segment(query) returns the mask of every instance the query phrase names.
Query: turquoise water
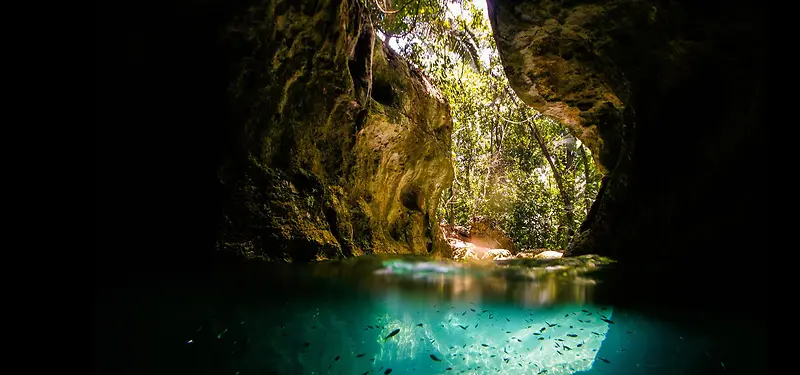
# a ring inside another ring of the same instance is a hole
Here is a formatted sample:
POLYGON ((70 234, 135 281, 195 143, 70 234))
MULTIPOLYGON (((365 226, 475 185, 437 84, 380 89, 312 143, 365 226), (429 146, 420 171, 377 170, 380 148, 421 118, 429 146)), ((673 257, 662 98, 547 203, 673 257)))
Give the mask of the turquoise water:
POLYGON ((693 326, 656 319, 636 311, 593 302, 598 288, 604 284, 590 272, 601 267, 593 258, 563 267, 558 261, 525 265, 503 262, 481 266, 407 258, 369 258, 300 266, 285 265, 221 272, 209 281, 175 280, 110 292, 95 307, 93 355, 96 373, 243 374, 676 374, 734 373, 747 362, 719 345, 722 338, 693 326))

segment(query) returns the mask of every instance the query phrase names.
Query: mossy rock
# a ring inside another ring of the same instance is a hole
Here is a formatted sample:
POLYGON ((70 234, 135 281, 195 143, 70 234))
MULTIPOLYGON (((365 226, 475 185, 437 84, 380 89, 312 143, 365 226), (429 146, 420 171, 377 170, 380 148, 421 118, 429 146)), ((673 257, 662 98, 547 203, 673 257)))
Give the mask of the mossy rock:
POLYGON ((228 26, 223 39, 232 46, 227 58, 231 67, 228 95, 230 106, 231 139, 235 140, 232 153, 218 173, 226 194, 222 235, 219 248, 252 259, 302 261, 329 259, 376 253, 413 254, 444 254, 450 251, 441 239, 435 211, 443 189, 451 184, 453 173, 450 157, 452 123, 448 105, 423 75, 376 38, 368 12, 359 1, 324 1, 313 6, 310 1, 257 1, 228 26))

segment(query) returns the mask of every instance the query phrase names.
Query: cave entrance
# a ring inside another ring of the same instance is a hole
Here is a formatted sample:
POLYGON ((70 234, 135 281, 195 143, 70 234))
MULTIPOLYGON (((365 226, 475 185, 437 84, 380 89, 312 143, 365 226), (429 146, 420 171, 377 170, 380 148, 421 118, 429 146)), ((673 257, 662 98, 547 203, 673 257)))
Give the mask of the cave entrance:
MULTIPOLYGON (((519 253, 529 255, 560 256, 587 216, 599 189, 601 177, 590 149, 561 124, 542 115, 526 105, 510 87, 494 39, 486 2, 482 0, 437 0, 398 8, 397 12, 371 7, 377 36, 392 49, 422 70, 450 105, 453 123, 452 146, 454 181, 443 193, 438 210, 440 225, 457 258, 503 258, 519 253)), ((374 87, 375 94, 384 101, 392 97, 386 87, 374 87)))
POLYGON ((488 141, 488 147, 454 148, 456 177, 450 189, 444 193, 440 206, 443 233, 453 249, 455 259, 501 259, 513 256, 559 258, 588 215, 600 188, 602 176, 595 163, 590 150, 561 124, 534 113, 533 109, 523 108, 518 116, 513 118, 502 117, 485 129, 488 138, 480 139, 466 130, 454 134, 454 144, 488 141), (529 123, 514 120, 533 112, 529 123))

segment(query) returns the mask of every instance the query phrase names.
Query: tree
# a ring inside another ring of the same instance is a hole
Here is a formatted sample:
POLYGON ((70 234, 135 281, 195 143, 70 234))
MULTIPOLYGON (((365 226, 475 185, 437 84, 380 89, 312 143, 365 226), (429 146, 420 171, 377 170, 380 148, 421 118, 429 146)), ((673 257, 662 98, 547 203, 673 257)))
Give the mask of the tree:
POLYGON ((520 100, 509 86, 491 33, 484 3, 470 0, 457 1, 439 0, 367 0, 380 37, 394 49, 426 73, 450 104, 453 120, 453 158, 455 177, 453 184, 440 203, 440 214, 451 224, 467 225, 475 216, 485 216, 498 223, 508 232, 519 248, 564 248, 572 231, 583 221, 589 206, 598 189, 597 171, 587 150, 561 125, 541 115, 520 100))

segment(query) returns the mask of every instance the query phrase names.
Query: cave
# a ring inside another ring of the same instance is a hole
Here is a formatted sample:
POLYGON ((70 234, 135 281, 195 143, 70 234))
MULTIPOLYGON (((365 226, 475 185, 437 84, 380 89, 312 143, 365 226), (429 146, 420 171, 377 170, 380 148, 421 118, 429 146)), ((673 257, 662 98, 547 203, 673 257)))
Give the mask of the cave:
POLYGON ((376 1, 180 1, 171 7, 155 8, 145 3, 98 4, 96 71, 96 242, 93 257, 93 364, 95 373, 235 373, 240 370, 279 374, 312 371, 391 373, 413 372, 515 373, 506 364, 539 373, 548 365, 551 374, 578 371, 628 373, 754 373, 766 369, 767 290, 742 266, 769 249, 766 119, 767 21, 766 7, 744 2, 488 0, 486 10, 506 78, 522 102, 564 126, 587 147, 604 174, 599 192, 561 260, 544 260, 535 266, 566 267, 563 274, 500 261, 500 273, 473 273, 430 260, 453 257, 438 225, 437 203, 455 178, 451 158, 453 123, 450 107, 423 71, 384 43, 374 30, 376 1), (534 279, 559 292, 540 307, 524 285, 534 279), (549 332, 563 333, 544 361, 528 360, 549 332), (685 357, 672 363, 633 364, 647 350, 685 357), (565 353, 587 353, 588 365, 561 361, 565 353), (639 349, 621 344, 648 334, 653 338, 639 349), (468 354, 449 352, 463 344, 476 346, 468 354), (451 358, 478 358, 467 369, 451 358), (380 255, 419 257, 410 264, 380 255), (484 333, 466 343, 456 341, 475 331, 484 333), (505 298, 528 301, 524 307, 503 303, 505 298), (310 340, 318 331, 326 330, 328 340, 310 340), (356 340, 370 335, 362 354, 356 340), (392 363, 388 352, 411 359, 392 363), (735 344, 745 328, 748 344, 735 344), (560 286, 567 274, 575 285, 560 286), (403 318, 412 308, 421 317, 403 318))

